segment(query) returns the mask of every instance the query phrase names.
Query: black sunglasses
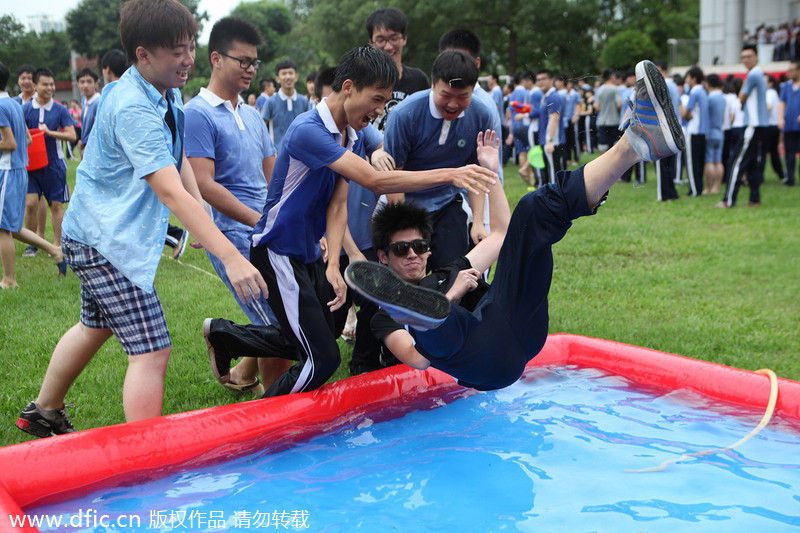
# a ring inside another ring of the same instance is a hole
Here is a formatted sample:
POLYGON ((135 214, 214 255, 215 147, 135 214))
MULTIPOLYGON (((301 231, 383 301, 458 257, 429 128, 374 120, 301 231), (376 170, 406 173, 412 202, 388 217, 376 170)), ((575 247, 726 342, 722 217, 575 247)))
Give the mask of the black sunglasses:
POLYGON ((429 244, 428 240, 422 239, 416 239, 410 242, 404 241, 397 241, 389 245, 384 251, 388 252, 390 249, 397 257, 405 257, 408 253, 410 249, 414 250, 415 254, 420 255, 429 251, 429 244))

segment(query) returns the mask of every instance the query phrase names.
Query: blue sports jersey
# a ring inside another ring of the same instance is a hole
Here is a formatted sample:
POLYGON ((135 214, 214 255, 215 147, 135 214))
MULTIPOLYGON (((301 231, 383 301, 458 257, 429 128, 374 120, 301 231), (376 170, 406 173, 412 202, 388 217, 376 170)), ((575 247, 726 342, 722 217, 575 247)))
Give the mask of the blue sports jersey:
POLYGON ((709 113, 708 106, 708 98, 706 90, 702 85, 698 84, 693 87, 690 92, 688 101, 685 107, 691 112, 692 116, 687 125, 687 132, 691 135, 706 135, 708 132, 709 113))
MULTIPOLYGON (((389 117, 385 131, 385 150, 394 157, 397 167, 413 171, 443 168, 455 168, 470 164, 477 164, 477 132, 492 128, 492 111, 474 98, 458 118, 446 122, 434 104, 432 89, 412 94, 396 106, 389 117)), ((406 194, 406 199, 417 203, 429 211, 436 211, 451 202, 463 190, 451 185, 443 185, 425 190, 406 194)))
MULTIPOLYGON (((227 189, 242 203, 253 210, 262 212, 267 196, 267 183, 263 170, 263 160, 275 154, 276 150, 269 136, 266 126, 257 111, 240 101, 235 109, 230 101, 221 98, 205 88, 185 106, 186 127, 185 150, 186 156, 208 158, 215 162, 215 181, 227 189)), ((237 230, 251 231, 250 227, 232 219, 214 209, 213 219, 220 231, 237 230)))
MULTIPOLYGON (((545 96, 540 108, 539 123, 539 144, 545 145, 547 140, 547 132, 549 125, 549 118, 552 113, 561 113, 563 108, 563 101, 555 87, 551 87, 545 96)), ((555 145, 565 144, 565 133, 562 121, 558 119, 558 127, 552 140, 555 145)))
POLYGON ((291 124, 285 135, 283 149, 278 153, 262 217, 253 229, 253 245, 265 246, 276 253, 296 259, 306 264, 316 261, 319 256, 319 241, 325 233, 327 208, 338 176, 328 166, 342 157, 348 150, 358 154, 363 138, 348 125, 348 148, 342 146, 342 139, 325 99, 316 108, 303 114, 291 124))
POLYGON ((27 138, 27 130, 23 113, 21 107, 9 97, 8 92, 0 92, 0 127, 9 127, 14 136, 17 147, 13 152, 9 151, 0 152, 0 169, 25 169, 28 163, 27 138))
POLYGON ((278 151, 280 151, 283 139, 291 123, 300 115, 309 110, 309 104, 306 97, 296 92, 290 97, 286 95, 282 91, 278 91, 271 97, 267 99, 262 110, 262 118, 266 121, 270 121, 272 132, 273 142, 278 151))
POLYGON ((101 97, 101 93, 95 93, 89 101, 84 106, 81 113, 81 142, 85 147, 88 143, 89 136, 93 128, 95 120, 101 97))
POLYGON ((724 137, 723 130, 724 117, 726 109, 726 100, 724 94, 718 89, 711 92, 708 97, 708 114, 709 120, 707 138, 714 140, 723 140, 724 137))
POLYGON ((759 66, 756 66, 748 72, 745 82, 742 88, 742 93, 748 96, 744 105, 745 117, 745 125, 749 127, 765 127, 769 126, 769 113, 766 101, 766 95, 767 87, 765 77, 759 66))
MULTIPOLYGON (((74 123, 66 107, 52 99, 44 106, 40 106, 35 98, 24 104, 23 108, 26 124, 29 129, 38 130, 40 122, 46 124, 50 130, 57 131, 69 126, 74 126, 74 123)), ((45 135, 45 143, 47 151, 48 159, 51 163, 57 159, 64 159, 62 146, 62 142, 48 135, 45 135)))
POLYGON ((796 89, 792 81, 786 81, 781 88, 780 100, 785 103, 784 117, 785 125, 783 131, 800 131, 800 123, 798 123, 798 117, 800 117, 800 84, 796 89))

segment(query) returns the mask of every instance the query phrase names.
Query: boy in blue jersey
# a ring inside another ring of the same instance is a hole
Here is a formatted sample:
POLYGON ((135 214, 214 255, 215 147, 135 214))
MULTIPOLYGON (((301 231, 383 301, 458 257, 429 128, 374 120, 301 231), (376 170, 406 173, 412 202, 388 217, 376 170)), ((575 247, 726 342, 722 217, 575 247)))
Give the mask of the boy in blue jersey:
POLYGON ((309 106, 307 98, 294 89, 298 78, 295 63, 288 60, 283 60, 276 65, 275 70, 277 78, 280 84, 280 89, 263 104, 262 119, 270 126, 275 147, 280 151, 283 139, 287 130, 296 117, 308 110, 309 106))
POLYGON ((681 116, 688 121, 687 130, 688 136, 685 153, 689 187, 688 196, 696 197, 700 195, 704 189, 703 184, 703 173, 705 165, 706 145, 706 137, 708 130, 708 105, 707 92, 703 86, 704 74, 700 68, 695 66, 689 69, 685 76, 685 82, 690 87, 688 102, 681 106, 681 116))
POLYGON ((394 204, 386 206, 373 217, 373 240, 382 263, 354 262, 348 267, 344 279, 356 291, 379 304, 385 312, 377 313, 372 322, 373 330, 396 357, 414 368, 423 369, 432 366, 452 375, 462 385, 486 391, 508 386, 520 377, 528 361, 538 353, 546 341, 548 325, 548 294, 553 268, 552 245, 564 237, 574 218, 594 214, 622 173, 640 160, 653 160, 681 150, 684 138, 661 75, 651 62, 637 64, 637 94, 624 136, 610 150, 578 170, 559 172, 556 181, 524 196, 511 217, 503 190, 495 184, 490 193, 492 233, 465 256, 426 277, 426 264, 432 252, 429 246, 430 228, 425 211, 412 205, 394 204), (479 273, 497 260, 494 280, 490 287, 480 282, 479 273))
MULTIPOLYGON (((186 105, 186 155, 196 178, 200 193, 212 208, 212 217, 216 225, 246 259, 250 257, 250 237, 253 227, 259 220, 267 195, 267 187, 276 158, 276 151, 265 124, 256 110, 243 104, 239 94, 249 87, 258 70, 257 48, 263 44, 262 36, 252 24, 241 19, 223 18, 212 27, 208 45, 209 61, 212 69, 209 85, 186 105)), ((246 302, 239 299, 227 276, 224 265, 215 255, 207 251, 212 266, 231 292, 250 322, 256 325, 276 324, 276 318, 264 300, 246 302)), ((230 374, 216 377, 222 385, 235 390, 259 389, 256 360, 247 358, 243 365, 231 369, 230 374)), ((261 374, 267 387, 288 368, 284 360, 261 359, 261 374), (277 370, 272 367, 279 363, 277 370)))
POLYGON ((161 304, 153 284, 167 229, 169 214, 172 210, 205 248, 222 260, 238 296, 246 301, 267 295, 264 281, 258 272, 219 231, 205 211, 190 164, 186 163, 183 149, 184 119, 180 91, 194 62, 196 22, 190 11, 176 0, 131 0, 120 9, 120 36, 128 58, 134 63, 119 80, 106 88, 98 111, 94 134, 77 172, 75 194, 64 221, 62 245, 67 262, 81 281, 81 321, 64 334, 53 352, 38 398, 24 409, 16 424, 22 430, 39 437, 75 431, 64 411, 64 400, 69 388, 106 340, 116 335, 129 359, 121 398, 127 422, 161 416, 166 368, 171 350, 171 341, 161 304))
POLYGON ((764 75, 758 64, 757 46, 748 44, 742 47, 741 58, 743 65, 749 70, 739 95, 745 116, 745 130, 742 138, 732 150, 731 163, 726 180, 726 189, 723 200, 712 207, 719 208, 734 208, 740 185, 745 175, 750 190, 748 206, 757 207, 761 205, 760 186, 763 181, 763 173, 765 161, 764 143, 768 134, 769 114, 766 102, 767 85, 764 75))
POLYGON ((13 100, 22 106, 34 97, 36 90, 33 81, 33 75, 36 70, 33 66, 27 64, 19 66, 16 72, 17 76, 17 83, 22 93, 12 98, 13 100))
POLYGON ((79 88, 85 99, 84 105, 81 114, 81 134, 80 143, 81 151, 86 146, 89 135, 94 125, 94 122, 101 94, 98 90, 97 84, 99 77, 93 70, 86 68, 80 71, 77 76, 79 88))
POLYGON ((543 100, 540 109, 538 129, 538 136, 539 144, 543 147, 545 164, 544 183, 554 183, 556 174, 563 169, 564 153, 566 140, 561 115, 564 103, 555 86, 553 72, 547 69, 538 71, 536 78, 537 85, 543 94, 543 100))
POLYGON ((721 78, 716 74, 709 74, 706 78, 706 84, 708 91, 708 131, 706 137, 705 172, 704 173, 706 184, 703 194, 718 194, 724 175, 724 168, 722 162, 722 153, 724 137, 723 126, 725 121, 726 105, 725 96, 722 91, 723 83, 721 78))
MULTIPOLYGON (((494 112, 472 96, 478 77, 478 68, 473 58, 459 50, 446 50, 438 55, 432 67, 432 89, 415 93, 396 106, 389 118, 385 132, 385 149, 393 157, 398 169, 413 170, 426 170, 444 167, 456 167, 477 163, 476 138, 478 132, 493 128, 494 112)), ((441 257, 438 261, 448 262, 466 253, 470 246, 469 215, 473 213, 479 227, 483 218, 484 198, 479 195, 470 195, 466 206, 460 189, 449 184, 404 195, 406 200, 418 203, 430 211, 437 233, 432 244, 441 257)), ((389 200, 402 201, 404 196, 393 196, 389 200)))
POLYGON ((28 178, 26 168, 28 161, 27 147, 31 141, 31 137, 26 127, 21 107, 11 99, 5 90, 10 74, 8 68, 0 62, 0 263, 2 263, 3 275, 0 281, 0 289, 18 287, 15 270, 15 250, 13 242, 14 238, 30 245, 44 249, 52 256, 58 265, 60 274, 65 273, 66 268, 60 248, 48 242, 26 228, 22 228, 28 178))
POLYGON ((515 78, 515 86, 509 97, 508 120, 511 126, 511 133, 514 149, 518 159, 519 171, 520 176, 530 185, 534 185, 536 181, 536 174, 527 157, 527 153, 531 148, 532 143, 529 137, 529 129, 538 127, 532 124, 532 117, 534 122, 538 121, 539 108, 531 102, 531 91, 533 87, 533 79, 535 75, 532 71, 526 71, 515 78), (522 107, 530 107, 530 111, 522 112, 522 107))
POLYGON ((62 220, 64 215, 63 204, 69 202, 69 193, 66 177, 67 170, 61 141, 74 142, 76 138, 74 124, 66 107, 54 100, 55 82, 53 73, 47 69, 38 69, 32 77, 36 88, 36 96, 22 107, 28 129, 40 130, 44 132, 48 161, 48 165, 41 169, 30 171, 26 204, 26 226, 44 238, 45 222, 39 213, 39 200, 43 195, 50 207, 55 244, 60 243, 62 220))
POLYGON ((795 161, 796 153, 800 151, 800 61, 791 61, 787 70, 788 80, 781 86, 779 109, 779 129, 783 132, 785 148, 786 174, 785 186, 795 186, 795 161))
POLYGON ((279 378, 266 392, 268 396, 313 390, 326 382, 340 364, 339 350, 333 335, 332 311, 342 306, 346 298, 346 289, 341 275, 339 258, 347 222, 348 179, 381 194, 420 190, 449 185, 469 190, 471 194, 480 195, 496 180, 496 175, 475 165, 454 169, 439 169, 423 172, 377 171, 358 154, 364 138, 358 133, 383 112, 398 76, 397 68, 388 53, 372 48, 358 48, 346 52, 337 68, 331 96, 293 122, 285 136, 283 150, 279 151, 262 217, 254 228, 251 260, 263 275, 269 287, 269 305, 278 318, 281 335, 290 341, 295 350, 293 354, 276 356, 295 358, 300 362, 279 378), (324 265, 321 258, 319 242, 323 235, 327 236, 328 262, 324 265))

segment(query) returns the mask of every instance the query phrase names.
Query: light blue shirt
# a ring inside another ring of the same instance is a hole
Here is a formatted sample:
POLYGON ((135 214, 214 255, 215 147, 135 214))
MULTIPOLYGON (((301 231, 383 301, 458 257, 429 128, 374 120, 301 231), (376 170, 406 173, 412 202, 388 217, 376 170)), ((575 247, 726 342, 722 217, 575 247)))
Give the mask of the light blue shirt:
POLYGON ((180 169, 183 151, 184 117, 180 92, 176 89, 167 90, 170 107, 165 99, 132 65, 118 81, 108 85, 103 92, 95 123, 95 133, 77 170, 75 190, 63 221, 63 232, 72 239, 93 247, 134 284, 146 292, 152 292, 155 275, 164 244, 170 213, 144 178, 161 169, 173 165, 180 169), (177 133, 174 138, 164 118, 169 108, 173 112, 177 133))
MULTIPOLYGON (((495 102, 490 94, 485 91, 480 85, 476 84, 473 93, 473 100, 476 100, 484 105, 489 111, 492 118, 492 124, 491 129, 496 132, 497 137, 502 141, 502 121, 499 115, 495 115, 493 112, 496 107, 495 102)), ((498 174, 501 184, 504 184, 503 167, 501 163, 498 168, 498 174)), ((500 151, 498 158, 502 155, 502 151, 500 151)))
POLYGON ((81 137, 80 139, 84 146, 87 146, 90 134, 93 128, 97 111, 101 97, 101 93, 95 93, 89 101, 85 105, 81 114, 81 137))
POLYGON ((781 90, 780 98, 785 104, 784 118, 785 124, 783 131, 795 132, 800 130, 800 123, 798 123, 798 116, 800 116, 800 85, 796 90, 793 83, 790 79, 782 85, 781 90))
POLYGON ((273 142, 276 148, 280 151, 283 139, 289 127, 296 117, 309 110, 309 104, 307 98, 296 91, 291 97, 287 96, 283 91, 279 90, 271 97, 267 99, 262 111, 262 118, 266 121, 270 122, 273 142))
POLYGON ((702 85, 698 84, 693 87, 689 94, 689 99, 686 108, 691 112, 692 118, 688 121, 687 130, 690 135, 706 135, 708 132, 708 123, 709 119, 708 112, 708 99, 706 90, 702 85))
MULTIPOLYGON (((24 117, 21 106, 10 98, 7 92, 0 92, 0 127, 9 127, 14 136, 17 147, 13 152, 9 151, 0 152, 0 169, 4 170, 13 169, 20 169, 24 170, 28 163, 27 136, 27 130, 24 117)), ((0 208, 2 205, 2 200, 0 197, 0 208)))
POLYGON ((748 96, 744 105, 745 119, 745 125, 749 127, 769 127, 769 113, 766 101, 766 95, 767 87, 765 78, 759 66, 756 66, 748 72, 745 82, 742 88, 742 93, 748 96))
POLYGON ((712 91, 708 97, 708 114, 709 120, 707 138, 717 140, 723 140, 724 137, 723 130, 724 117, 726 109, 726 102, 725 97, 721 90, 717 89, 712 91))
MULTIPOLYGON (((540 107, 539 130, 539 144, 543 146, 546 144, 549 124, 550 115, 554 113, 560 115, 562 111, 564 103, 561 96, 555 88, 556 87, 552 87, 545 96, 542 104, 540 107)), ((559 117, 558 122, 558 126, 552 139, 553 145, 560 145, 565 143, 565 134, 562 122, 559 117)))
MULTIPOLYGON (((214 180, 233 194, 240 202, 259 213, 263 210, 267 195, 267 183, 263 170, 263 161, 276 153, 265 124, 256 110, 244 104, 241 98, 235 109, 229 100, 221 98, 204 87, 185 107, 186 125, 185 152, 187 157, 201 157, 213 160, 215 168, 214 180)), ((213 209, 213 219, 220 231, 239 230, 251 231, 251 227, 234 220, 213 209)))
POLYGON ((504 120, 504 97, 502 89, 498 86, 495 86, 490 93, 492 99, 495 105, 498 115, 502 124, 504 120))

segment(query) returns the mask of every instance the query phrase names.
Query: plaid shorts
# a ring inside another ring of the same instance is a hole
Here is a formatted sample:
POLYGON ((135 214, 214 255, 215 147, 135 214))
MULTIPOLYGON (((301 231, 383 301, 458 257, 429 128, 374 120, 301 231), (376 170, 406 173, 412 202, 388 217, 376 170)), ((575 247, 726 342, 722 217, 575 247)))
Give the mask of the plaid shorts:
POLYGON ((147 293, 135 285, 110 263, 94 248, 63 235, 61 241, 64 258, 81 282, 81 302, 80 321, 86 326, 92 328, 110 329, 120 342, 126 355, 135 355, 149 353, 171 346, 171 340, 160 301, 156 292, 147 293))

